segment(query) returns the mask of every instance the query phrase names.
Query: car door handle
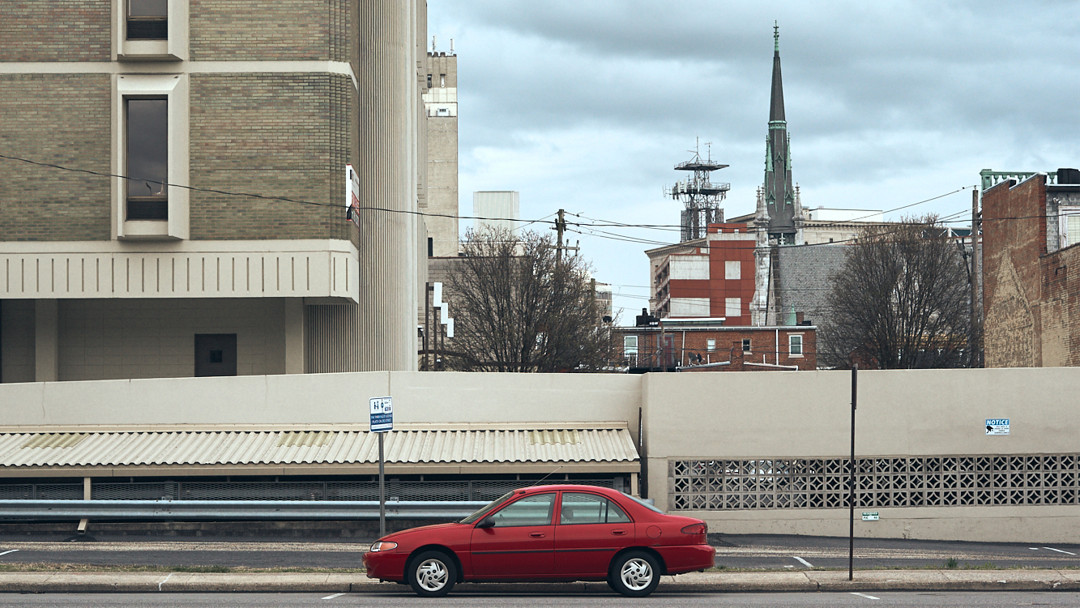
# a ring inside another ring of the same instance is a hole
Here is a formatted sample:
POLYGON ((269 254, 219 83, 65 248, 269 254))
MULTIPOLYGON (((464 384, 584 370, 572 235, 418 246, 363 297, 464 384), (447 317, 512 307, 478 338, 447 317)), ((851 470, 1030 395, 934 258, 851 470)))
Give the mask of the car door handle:
POLYGON ((539 532, 533 532, 529 534, 531 535, 530 536, 534 538, 544 538, 546 534, 539 532))
POLYGON ((619 536, 624 535, 628 532, 625 530, 621 530, 618 529, 610 531, 613 536, 614 535, 619 536))

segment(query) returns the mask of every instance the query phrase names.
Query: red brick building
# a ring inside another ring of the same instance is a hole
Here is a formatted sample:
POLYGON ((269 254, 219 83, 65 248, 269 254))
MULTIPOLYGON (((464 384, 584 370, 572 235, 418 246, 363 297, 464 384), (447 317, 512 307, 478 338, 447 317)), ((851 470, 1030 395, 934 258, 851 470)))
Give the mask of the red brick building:
POLYGON ((666 318, 644 326, 616 328, 616 337, 622 348, 621 364, 632 373, 642 373, 650 371, 727 371, 814 370, 817 366, 816 327, 808 325, 770 327, 726 326, 718 319, 676 319, 666 318))
POLYGON ((1069 271, 1080 267, 1080 171, 1061 168, 1057 173, 1022 174, 984 171, 982 204, 983 238, 984 357, 986 367, 1040 367, 1080 365, 1080 273, 1069 271))
POLYGON ((652 309, 657 316, 678 318, 689 317, 724 319, 724 325, 751 325, 750 305, 754 295, 755 279, 754 253, 756 238, 745 223, 721 223, 709 225, 706 239, 654 249, 648 252, 655 290, 652 301, 652 309))

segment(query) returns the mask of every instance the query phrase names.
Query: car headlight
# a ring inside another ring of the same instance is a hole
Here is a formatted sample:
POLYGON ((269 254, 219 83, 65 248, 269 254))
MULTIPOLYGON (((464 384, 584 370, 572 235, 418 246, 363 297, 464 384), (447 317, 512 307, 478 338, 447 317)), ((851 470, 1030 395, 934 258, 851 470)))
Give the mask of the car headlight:
POLYGON ((398 544, 394 542, 384 541, 376 541, 370 546, 369 552, 376 552, 389 551, 397 548, 398 544))

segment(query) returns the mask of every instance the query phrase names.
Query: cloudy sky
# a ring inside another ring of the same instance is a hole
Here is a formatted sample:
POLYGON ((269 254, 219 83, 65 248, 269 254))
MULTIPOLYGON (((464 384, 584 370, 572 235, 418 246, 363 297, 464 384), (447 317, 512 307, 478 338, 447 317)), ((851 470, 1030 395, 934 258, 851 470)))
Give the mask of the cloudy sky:
POLYGON ((754 192, 763 180, 775 19, 779 23, 786 112, 795 180, 800 185, 804 207, 891 210, 960 190, 937 200, 887 214, 888 219, 932 212, 945 216, 971 209, 971 192, 981 170, 1047 171, 1080 165, 1080 33, 1080 1, 994 2, 811 1, 759 2, 604 0, 428 0, 429 33, 438 37, 437 50, 447 51, 452 37, 459 67, 460 214, 471 215, 473 190, 519 190, 522 220, 550 219, 559 208, 566 209, 575 240, 600 281, 611 283, 623 325, 648 304, 648 262, 643 250, 677 241, 680 204, 663 194, 682 175, 672 167, 689 158, 699 139, 701 154, 731 166, 713 175, 732 186, 723 207, 728 218, 754 211, 754 192), (670 228, 599 227, 609 222, 670 228))

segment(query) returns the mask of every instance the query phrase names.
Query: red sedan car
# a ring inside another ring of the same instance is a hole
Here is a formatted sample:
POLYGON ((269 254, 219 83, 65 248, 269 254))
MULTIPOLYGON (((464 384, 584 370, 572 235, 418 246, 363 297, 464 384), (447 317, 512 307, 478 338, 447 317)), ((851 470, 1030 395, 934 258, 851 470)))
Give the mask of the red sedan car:
POLYGON ((377 540, 363 557, 368 577, 408 584, 421 596, 444 596, 459 581, 548 581, 605 580, 616 591, 629 596, 647 596, 658 586, 660 576, 703 570, 714 565, 715 549, 706 542, 707 525, 699 519, 669 515, 620 491, 593 486, 555 485, 525 488, 508 493, 459 522, 421 527, 393 533, 377 540))

